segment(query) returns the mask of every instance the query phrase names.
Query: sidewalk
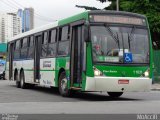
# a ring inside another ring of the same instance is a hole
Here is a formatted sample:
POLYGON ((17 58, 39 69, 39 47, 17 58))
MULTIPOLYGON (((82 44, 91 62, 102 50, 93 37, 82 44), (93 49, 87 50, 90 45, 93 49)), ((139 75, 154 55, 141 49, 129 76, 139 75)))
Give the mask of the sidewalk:
POLYGON ((160 91, 160 83, 158 84, 159 83, 154 83, 153 85, 152 83, 151 90, 157 91, 160 91))

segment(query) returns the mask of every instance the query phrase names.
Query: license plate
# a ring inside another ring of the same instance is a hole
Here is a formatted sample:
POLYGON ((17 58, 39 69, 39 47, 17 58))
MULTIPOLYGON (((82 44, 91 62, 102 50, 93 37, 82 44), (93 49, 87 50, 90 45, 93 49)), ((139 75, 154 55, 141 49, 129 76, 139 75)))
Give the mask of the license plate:
POLYGON ((129 84, 129 80, 118 80, 118 84, 129 84))

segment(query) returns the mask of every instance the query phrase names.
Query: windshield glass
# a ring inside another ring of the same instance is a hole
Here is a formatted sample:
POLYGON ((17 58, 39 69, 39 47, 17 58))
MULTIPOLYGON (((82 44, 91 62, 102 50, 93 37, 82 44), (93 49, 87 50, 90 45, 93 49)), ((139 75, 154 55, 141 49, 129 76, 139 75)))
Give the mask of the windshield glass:
POLYGON ((105 25, 103 26, 91 26, 91 34, 92 48, 93 58, 94 62, 100 62, 119 63, 143 63, 149 63, 149 45, 148 34, 147 29, 136 28, 135 26, 128 27, 110 26, 105 25))

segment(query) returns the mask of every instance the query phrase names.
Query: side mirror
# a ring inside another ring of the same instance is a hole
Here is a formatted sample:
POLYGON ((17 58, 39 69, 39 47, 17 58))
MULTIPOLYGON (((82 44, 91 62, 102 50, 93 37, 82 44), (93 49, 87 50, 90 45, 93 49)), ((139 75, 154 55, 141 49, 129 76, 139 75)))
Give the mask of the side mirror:
POLYGON ((85 22, 84 27, 84 41, 86 42, 90 42, 90 37, 89 26, 89 22, 85 22))

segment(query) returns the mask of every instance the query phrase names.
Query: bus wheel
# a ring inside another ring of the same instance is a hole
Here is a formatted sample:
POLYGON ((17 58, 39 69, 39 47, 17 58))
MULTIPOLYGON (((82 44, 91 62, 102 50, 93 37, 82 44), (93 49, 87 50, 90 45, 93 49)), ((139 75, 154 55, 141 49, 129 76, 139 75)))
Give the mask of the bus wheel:
POLYGON ((24 72, 21 72, 20 75, 20 85, 23 90, 24 88, 25 90, 26 86, 24 75, 24 72))
POLYGON ((107 92, 109 96, 113 98, 117 98, 121 96, 123 93, 124 92, 107 92))
POLYGON ((20 82, 18 79, 18 74, 16 74, 15 77, 16 83, 16 87, 19 88, 21 87, 20 82))
POLYGON ((67 80, 65 72, 63 72, 60 74, 59 81, 59 90, 60 94, 64 97, 69 97, 70 95, 70 91, 67 87, 67 80))

